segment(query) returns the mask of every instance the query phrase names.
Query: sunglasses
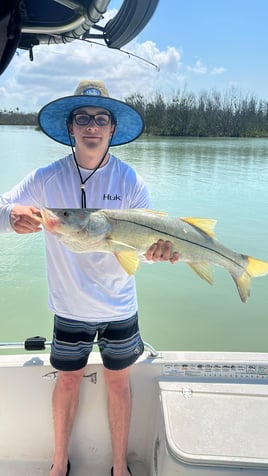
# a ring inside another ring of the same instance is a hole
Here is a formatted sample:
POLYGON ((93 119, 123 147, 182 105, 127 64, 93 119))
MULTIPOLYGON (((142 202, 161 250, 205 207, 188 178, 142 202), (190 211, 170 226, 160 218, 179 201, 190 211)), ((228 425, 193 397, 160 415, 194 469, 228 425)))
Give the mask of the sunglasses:
POLYGON ((85 113, 78 113, 73 115, 73 118, 75 122, 78 126, 86 126, 93 120, 96 125, 102 127, 106 126, 110 123, 111 119, 111 115, 107 113, 98 113, 94 115, 92 115, 85 113))

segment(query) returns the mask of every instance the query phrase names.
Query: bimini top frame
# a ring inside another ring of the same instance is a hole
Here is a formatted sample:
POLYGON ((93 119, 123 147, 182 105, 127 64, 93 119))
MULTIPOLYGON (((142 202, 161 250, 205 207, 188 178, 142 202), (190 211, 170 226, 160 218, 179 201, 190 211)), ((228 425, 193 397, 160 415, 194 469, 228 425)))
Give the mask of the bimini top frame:
POLYGON ((2 0, 0 7, 0 75, 5 70, 14 55, 17 48, 29 50, 31 60, 33 47, 40 44, 66 43, 78 39, 90 40, 97 39, 104 40, 107 47, 119 49, 136 37, 149 21, 155 11, 159 0, 124 0, 118 12, 103 26, 98 25, 108 7, 110 0, 43 0, 39 3, 34 0, 2 0))

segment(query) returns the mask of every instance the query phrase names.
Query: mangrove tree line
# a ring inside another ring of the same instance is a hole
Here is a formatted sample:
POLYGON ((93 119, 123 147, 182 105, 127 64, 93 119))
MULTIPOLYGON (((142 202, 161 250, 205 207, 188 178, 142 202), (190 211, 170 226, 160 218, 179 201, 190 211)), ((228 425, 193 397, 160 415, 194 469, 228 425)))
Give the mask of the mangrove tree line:
MULTIPOLYGON (((181 90, 170 99, 159 93, 151 97, 147 97, 137 93, 126 98, 126 102, 137 109, 145 119, 145 133, 150 135, 165 136, 220 137, 268 137, 268 101, 260 100, 251 95, 244 96, 232 89, 223 93, 217 91, 203 92, 198 95, 181 90)), ((23 113, 18 108, 14 111, 0 110, 0 124, 37 126, 37 113, 23 113)))
POLYGON ((138 109, 145 119, 145 132, 152 135, 171 136, 214 137, 263 137, 268 136, 268 102, 256 99, 253 95, 245 97, 232 90, 225 93, 214 91, 210 93, 204 92, 197 95, 180 92, 171 99, 167 101, 161 94, 157 94, 152 98, 147 98, 139 94, 135 94, 127 98, 127 103, 138 109))

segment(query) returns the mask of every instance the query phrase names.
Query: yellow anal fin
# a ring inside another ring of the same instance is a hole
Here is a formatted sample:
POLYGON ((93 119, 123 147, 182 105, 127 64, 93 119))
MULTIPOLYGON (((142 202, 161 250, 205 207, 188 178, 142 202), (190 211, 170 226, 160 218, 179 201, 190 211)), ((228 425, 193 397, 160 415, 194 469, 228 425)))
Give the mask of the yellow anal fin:
POLYGON ((131 250, 127 251, 123 251, 115 252, 115 255, 120 264, 126 272, 130 275, 134 275, 137 270, 140 261, 136 251, 131 250))
POLYGON ((212 219, 188 217, 186 218, 181 218, 181 220, 189 224, 194 226, 210 237, 213 238, 215 237, 214 229, 217 221, 213 219, 212 219))
POLYGON ((251 280, 251 276, 245 271, 239 278, 232 276, 234 280, 236 285, 242 302, 245 304, 250 294, 251 280))
POLYGON ((208 263, 204 262, 200 262, 198 263, 187 263, 191 268, 194 272, 196 272, 199 276, 200 277, 205 280, 210 284, 212 285, 213 283, 213 272, 212 268, 208 263))
POLYGON ((243 303, 245 303, 250 294, 251 281, 253 277, 263 276, 268 274, 268 262, 262 261, 263 260, 258 260, 249 256, 245 256, 247 259, 248 263, 243 273, 240 277, 232 276, 235 282, 241 299, 243 303))

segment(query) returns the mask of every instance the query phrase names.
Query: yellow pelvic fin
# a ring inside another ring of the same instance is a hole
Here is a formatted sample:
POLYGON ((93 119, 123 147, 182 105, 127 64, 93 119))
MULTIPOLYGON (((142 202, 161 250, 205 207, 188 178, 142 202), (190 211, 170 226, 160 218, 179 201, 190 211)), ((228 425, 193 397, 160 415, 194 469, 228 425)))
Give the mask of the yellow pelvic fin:
POLYGON ((268 274, 268 262, 263 261, 247 256, 248 264, 245 270, 241 276, 237 278, 238 277, 232 276, 236 284, 241 300, 245 303, 250 294, 251 279, 255 277, 262 276, 268 274))
POLYGON ((189 217, 185 217, 187 218, 181 218, 181 220, 189 224, 194 226, 210 237, 213 238, 215 237, 214 229, 217 221, 213 219, 199 218, 189 217))
POLYGON ((199 275, 202 279, 206 280, 209 284, 213 284, 213 272, 212 268, 208 263, 204 262, 200 262, 198 263, 187 263, 191 268, 191 269, 199 275))
POLYGON ((120 264, 126 272, 130 275, 134 275, 139 265, 140 260, 136 252, 137 251, 130 250, 124 251, 126 250, 123 251, 115 252, 115 255, 120 264))

